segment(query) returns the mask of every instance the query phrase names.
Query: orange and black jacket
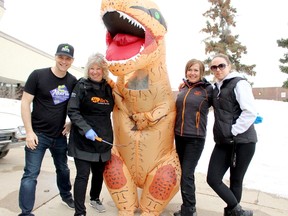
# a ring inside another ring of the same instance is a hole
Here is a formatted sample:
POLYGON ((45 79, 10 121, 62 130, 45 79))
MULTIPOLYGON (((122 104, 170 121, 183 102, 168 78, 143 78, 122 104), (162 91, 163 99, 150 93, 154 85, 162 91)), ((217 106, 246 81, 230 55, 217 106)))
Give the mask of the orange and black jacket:
POLYGON ((176 103, 176 117, 175 128, 174 130, 176 135, 187 137, 204 138, 206 137, 206 129, 209 109, 212 103, 212 98, 213 86, 205 79, 195 83, 186 82, 185 87, 181 89, 177 96, 176 103))

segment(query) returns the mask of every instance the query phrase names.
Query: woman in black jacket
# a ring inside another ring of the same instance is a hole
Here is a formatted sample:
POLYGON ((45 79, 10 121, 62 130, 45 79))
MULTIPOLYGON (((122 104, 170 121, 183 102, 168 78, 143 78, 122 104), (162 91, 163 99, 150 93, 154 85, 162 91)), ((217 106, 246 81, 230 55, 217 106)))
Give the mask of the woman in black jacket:
POLYGON ((203 78, 205 69, 203 64, 200 60, 192 59, 187 62, 185 69, 185 86, 182 88, 177 96, 176 105, 177 115, 176 113, 175 136, 176 149, 179 156, 182 171, 181 182, 181 193, 183 202, 180 210, 174 213, 174 216, 197 216, 196 210, 195 183, 194 173, 204 147, 206 135, 206 131, 208 112, 212 102, 212 93, 213 89, 212 85, 203 78))
POLYGON ((112 125, 110 116, 113 109, 114 103, 111 87, 107 84, 108 73, 107 64, 102 54, 98 53, 89 57, 85 70, 84 78, 81 78, 75 86, 68 104, 68 115, 72 123, 71 133, 70 133, 68 149, 68 155, 74 158, 77 173, 74 185, 75 216, 82 215, 86 215, 85 198, 88 181, 91 168, 92 174, 90 197, 91 197, 90 204, 93 207, 99 212, 106 211, 99 198, 103 182, 103 175, 105 164, 110 158, 112 145, 102 142, 100 138, 113 144, 113 136, 112 125))

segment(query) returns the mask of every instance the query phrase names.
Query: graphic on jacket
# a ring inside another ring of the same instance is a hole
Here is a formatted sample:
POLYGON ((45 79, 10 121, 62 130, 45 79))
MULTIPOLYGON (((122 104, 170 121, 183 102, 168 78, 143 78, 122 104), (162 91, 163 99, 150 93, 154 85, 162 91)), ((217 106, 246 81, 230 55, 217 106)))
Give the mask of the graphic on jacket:
POLYGON ((118 215, 123 215, 127 216, 134 215, 134 211, 139 207, 142 211, 141 215, 159 215, 179 189, 180 173, 180 167, 179 160, 174 147, 174 128, 176 111, 175 102, 166 69, 166 57, 164 37, 167 27, 164 19, 156 4, 152 1, 146 0, 120 0, 116 1, 102 0, 101 11, 103 21, 107 29, 106 41, 107 45, 106 58, 109 65, 109 70, 118 78, 113 88, 115 104, 113 112, 114 144, 112 158, 106 167, 104 174, 106 185, 119 211, 118 215), (137 187, 143 189, 139 201, 138 198, 137 187))

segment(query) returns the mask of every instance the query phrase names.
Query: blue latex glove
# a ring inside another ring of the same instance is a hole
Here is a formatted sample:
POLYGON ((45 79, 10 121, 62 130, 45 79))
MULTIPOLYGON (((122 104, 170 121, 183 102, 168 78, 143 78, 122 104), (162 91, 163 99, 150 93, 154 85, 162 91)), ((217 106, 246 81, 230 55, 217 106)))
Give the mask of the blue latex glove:
POLYGON ((264 118, 258 115, 255 120, 254 123, 255 124, 257 124, 262 123, 263 119, 264 118))
POLYGON ((95 141, 95 137, 98 136, 94 130, 92 129, 89 130, 85 133, 85 137, 90 140, 95 141))

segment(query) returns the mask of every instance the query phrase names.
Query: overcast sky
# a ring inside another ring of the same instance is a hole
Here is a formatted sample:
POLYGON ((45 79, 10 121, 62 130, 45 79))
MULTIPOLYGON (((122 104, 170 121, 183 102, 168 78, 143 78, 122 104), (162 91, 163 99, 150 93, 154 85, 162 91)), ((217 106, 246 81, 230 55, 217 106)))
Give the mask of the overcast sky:
MULTIPOLYGON (((4 5, 6 10, 0 22, 0 30, 22 41, 53 55, 55 54, 56 48, 59 43, 67 42, 72 44, 75 48, 75 60, 74 65, 79 67, 84 66, 89 55, 97 51, 105 53, 105 29, 100 18, 100 0, 87 0, 83 1, 77 0, 51 0, 47 1, 43 0, 5 0, 4 5)), ((247 47, 248 54, 243 56, 242 63, 247 65, 256 64, 256 68, 257 76, 252 79, 255 87, 272 87, 281 86, 287 75, 279 71, 279 59, 284 57, 284 53, 288 51, 277 46, 276 40, 283 38, 288 38, 288 25, 287 0, 279 0, 269 1, 231 0, 233 6, 237 8, 236 27, 233 31, 240 35, 239 40, 241 44, 247 47)), ((164 16, 168 26, 168 32, 166 36, 167 52, 167 61, 168 71, 172 87, 177 88, 184 74, 184 68, 187 61, 192 58, 205 59, 204 44, 202 41, 207 35, 198 32, 205 26, 206 19, 201 15, 211 7, 206 0, 199 1, 181 0, 177 5, 175 1, 159 0, 155 0, 164 16)))

